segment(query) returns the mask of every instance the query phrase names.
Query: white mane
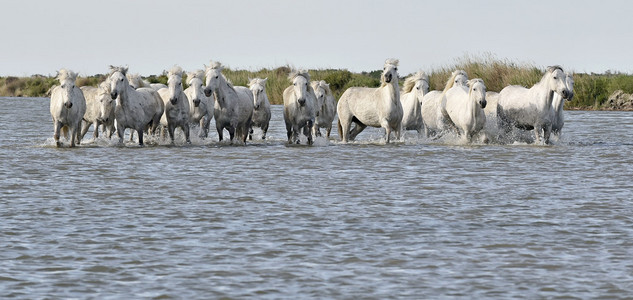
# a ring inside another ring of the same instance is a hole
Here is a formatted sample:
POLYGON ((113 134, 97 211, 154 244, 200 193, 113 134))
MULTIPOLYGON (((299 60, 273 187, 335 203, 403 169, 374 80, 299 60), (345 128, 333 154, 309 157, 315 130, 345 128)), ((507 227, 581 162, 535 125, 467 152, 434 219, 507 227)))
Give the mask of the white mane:
POLYGON ((325 91, 327 95, 332 95, 332 92, 330 88, 329 84, 325 83, 327 82, 323 80, 319 81, 314 81, 313 84, 313 89, 315 89, 315 90, 319 87, 323 88, 325 91))
POLYGON ((305 78, 309 83, 310 79, 310 75, 309 75, 308 71, 301 69, 297 70, 295 70, 291 71, 288 77, 288 78, 292 83, 296 77, 301 76, 305 78))
POLYGON ((78 74, 72 71, 66 69, 62 69, 58 71, 57 80, 58 78, 59 82, 63 82, 64 81, 69 80, 73 82, 76 80, 78 74))
POLYGON ((117 72, 121 72, 124 76, 126 75, 128 70, 128 66, 114 66, 110 65, 110 71, 109 75, 111 75, 117 72))
POLYGON ((416 82, 420 80, 425 80, 428 84, 429 80, 429 76, 426 73, 422 71, 418 71, 417 73, 406 78, 403 87, 403 93, 407 93, 411 92, 414 87, 416 82))
POLYGON ((268 78, 263 79, 259 78, 254 78, 249 80, 248 86, 251 87, 258 84, 264 86, 265 86, 267 79, 268 78))
POLYGON ((176 75, 180 77, 182 77, 183 73, 183 69, 180 67, 176 65, 170 69, 168 73, 168 76, 176 75))
POLYGON ((443 91, 444 93, 453 87, 455 79, 457 76, 462 75, 468 78, 466 71, 462 70, 457 70, 453 71, 447 82, 443 91))
POLYGON ((188 72, 187 73, 187 83, 190 85, 193 79, 195 78, 199 79, 204 82, 204 80, 205 72, 202 70, 194 70, 196 71, 188 72))
POLYGON ((397 67, 399 63, 399 60, 394 58, 391 58, 386 60, 384 66, 386 67, 388 65, 392 65, 397 67))
MULTIPOLYGON (((555 66, 551 66, 547 67, 546 72, 546 73, 550 74, 558 70, 563 71, 561 72, 565 73, 561 66, 557 65, 553 65, 555 66)), ((547 76, 543 76, 539 82, 539 84, 542 83, 547 80, 547 76)))

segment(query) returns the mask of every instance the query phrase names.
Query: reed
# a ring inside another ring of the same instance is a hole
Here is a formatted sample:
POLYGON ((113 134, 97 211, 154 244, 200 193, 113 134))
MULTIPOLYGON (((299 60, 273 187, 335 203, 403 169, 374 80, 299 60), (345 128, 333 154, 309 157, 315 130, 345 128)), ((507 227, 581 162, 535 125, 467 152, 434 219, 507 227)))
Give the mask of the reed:
MULTIPOLYGON (((529 87, 538 82, 545 72, 545 67, 538 67, 530 63, 519 63, 505 59, 499 59, 490 54, 480 56, 466 56, 456 59, 454 63, 431 70, 424 70, 430 75, 430 89, 442 90, 451 72, 457 69, 462 69, 467 72, 470 78, 482 78, 489 91, 499 91, 504 87, 510 85, 518 85, 529 87)), ((575 98, 571 101, 567 101, 565 105, 567 109, 601 109, 611 94, 617 90, 622 90, 626 93, 633 93, 633 76, 621 73, 607 72, 603 74, 593 74, 578 73, 574 74, 575 84, 575 98)), ((272 104, 283 104, 282 93, 292 83, 287 79, 292 67, 287 65, 275 68, 265 68, 258 70, 239 70, 227 68, 222 72, 235 85, 247 86, 250 78, 268 78, 267 93, 272 104)), ((354 73, 344 69, 316 69, 309 71, 312 80, 324 80, 328 82, 336 99, 348 88, 354 86, 379 87, 381 70, 376 70, 369 72, 354 73)), ((0 77, 0 96, 19 97, 44 97, 53 85, 57 83, 54 76, 35 75, 30 77, 0 77)), ((95 86, 106 78, 106 75, 99 74, 91 76, 77 78, 77 86, 95 86)), ((166 71, 161 74, 145 77, 150 83, 167 83, 166 71)), ((408 76, 404 74, 401 79, 408 76)))

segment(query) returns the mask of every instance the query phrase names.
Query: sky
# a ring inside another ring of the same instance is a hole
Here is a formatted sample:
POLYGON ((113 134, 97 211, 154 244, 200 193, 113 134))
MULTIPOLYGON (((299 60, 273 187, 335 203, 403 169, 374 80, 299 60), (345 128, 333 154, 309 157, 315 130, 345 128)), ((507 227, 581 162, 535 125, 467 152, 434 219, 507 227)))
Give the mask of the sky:
POLYGON ((400 59, 399 71, 402 76, 419 70, 430 71, 453 64, 464 57, 491 57, 542 67, 559 64, 569 71, 602 73, 608 70, 633 74, 633 1, 538 0, 524 1, 502 0, 462 1, 396 0, 392 1, 354 0, 227 0, 221 1, 169 0, 22 0, 2 2, 0 58, 0 76, 54 75, 58 69, 65 68, 78 72, 83 76, 107 73, 109 65, 128 65, 130 72, 146 76, 160 73, 176 64, 188 71, 201 68, 211 60, 219 61, 234 69, 255 70, 289 65, 298 68, 316 69, 333 68, 357 72, 381 69, 386 58, 400 59))

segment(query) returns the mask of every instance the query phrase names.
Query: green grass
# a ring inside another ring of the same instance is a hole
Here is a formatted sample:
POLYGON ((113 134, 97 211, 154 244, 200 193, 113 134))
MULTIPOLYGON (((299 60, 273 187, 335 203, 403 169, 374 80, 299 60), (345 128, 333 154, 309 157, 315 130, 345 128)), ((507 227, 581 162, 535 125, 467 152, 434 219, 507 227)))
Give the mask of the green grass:
MULTIPOLYGON (((467 72, 470 78, 482 78, 489 91, 499 91, 504 87, 510 85, 520 85, 529 87, 538 82, 544 74, 545 68, 526 63, 519 63, 508 60, 498 59, 491 55, 487 55, 480 57, 474 57, 466 56, 458 59, 452 64, 431 70, 425 70, 430 77, 430 89, 442 90, 451 72, 457 69, 462 69, 467 72)), ((604 74, 590 74, 578 73, 574 74, 575 84, 575 96, 573 100, 566 102, 566 108, 587 109, 600 109, 614 91, 620 89, 627 93, 633 93, 633 75, 608 72, 604 74)), ((290 66, 283 66, 272 69, 265 68, 256 71, 225 69, 222 73, 236 85, 246 86, 250 78, 268 78, 267 89, 268 96, 272 104, 283 104, 282 94, 285 88, 291 84, 287 77, 291 70, 290 66)), ((336 99, 348 88, 354 86, 379 87, 381 70, 357 73, 351 72, 345 69, 318 69, 309 71, 312 80, 324 80, 329 83, 336 99)), ((58 83, 54 77, 36 75, 29 77, 0 77, 0 96, 21 97, 44 97, 52 86, 58 83)), ((93 76, 77 78, 77 86, 95 86, 106 78, 105 75, 99 74, 93 76)), ((167 83, 166 71, 159 75, 145 77, 151 83, 167 83)), ((403 80, 408 74, 401 74, 403 80)))

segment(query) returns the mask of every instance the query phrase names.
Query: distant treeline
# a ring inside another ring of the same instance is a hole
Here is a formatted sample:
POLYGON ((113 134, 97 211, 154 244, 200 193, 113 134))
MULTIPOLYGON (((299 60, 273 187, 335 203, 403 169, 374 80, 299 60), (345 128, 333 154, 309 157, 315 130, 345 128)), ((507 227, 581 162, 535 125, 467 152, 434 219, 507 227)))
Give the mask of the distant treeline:
MULTIPOLYGON (((529 87, 538 82, 544 73, 544 68, 539 68, 529 64, 521 64, 489 57, 483 58, 470 58, 466 57, 458 60, 452 65, 429 71, 425 70, 430 77, 430 90, 442 90, 451 72, 457 69, 462 69, 467 72, 470 78, 483 78, 488 91, 499 91, 504 87, 510 85, 520 85, 529 87)), ((572 101, 567 101, 565 105, 567 109, 601 109, 611 94, 617 90, 622 90, 626 93, 633 93, 633 75, 608 72, 604 74, 590 74, 574 73, 575 86, 574 88, 575 96, 572 101)), ((287 77, 291 69, 287 65, 273 69, 263 69, 255 71, 225 69, 223 73, 235 85, 246 86, 249 78, 268 78, 267 93, 272 104, 283 104, 282 94, 284 89, 291 84, 287 77)), ((377 87, 380 83, 381 69, 369 72, 354 73, 344 69, 320 69, 309 71, 312 80, 324 80, 329 83, 336 99, 349 87, 356 86, 377 87)), ((52 86, 57 83, 56 78, 39 75, 35 75, 30 77, 0 77, 0 96, 11 97, 45 97, 52 86)), ((103 74, 84 77, 77 78, 77 86, 95 86, 107 77, 103 74)), ((167 83, 166 70, 163 74, 144 77, 151 83, 167 83)), ((410 74, 402 74, 401 82, 410 74)))

